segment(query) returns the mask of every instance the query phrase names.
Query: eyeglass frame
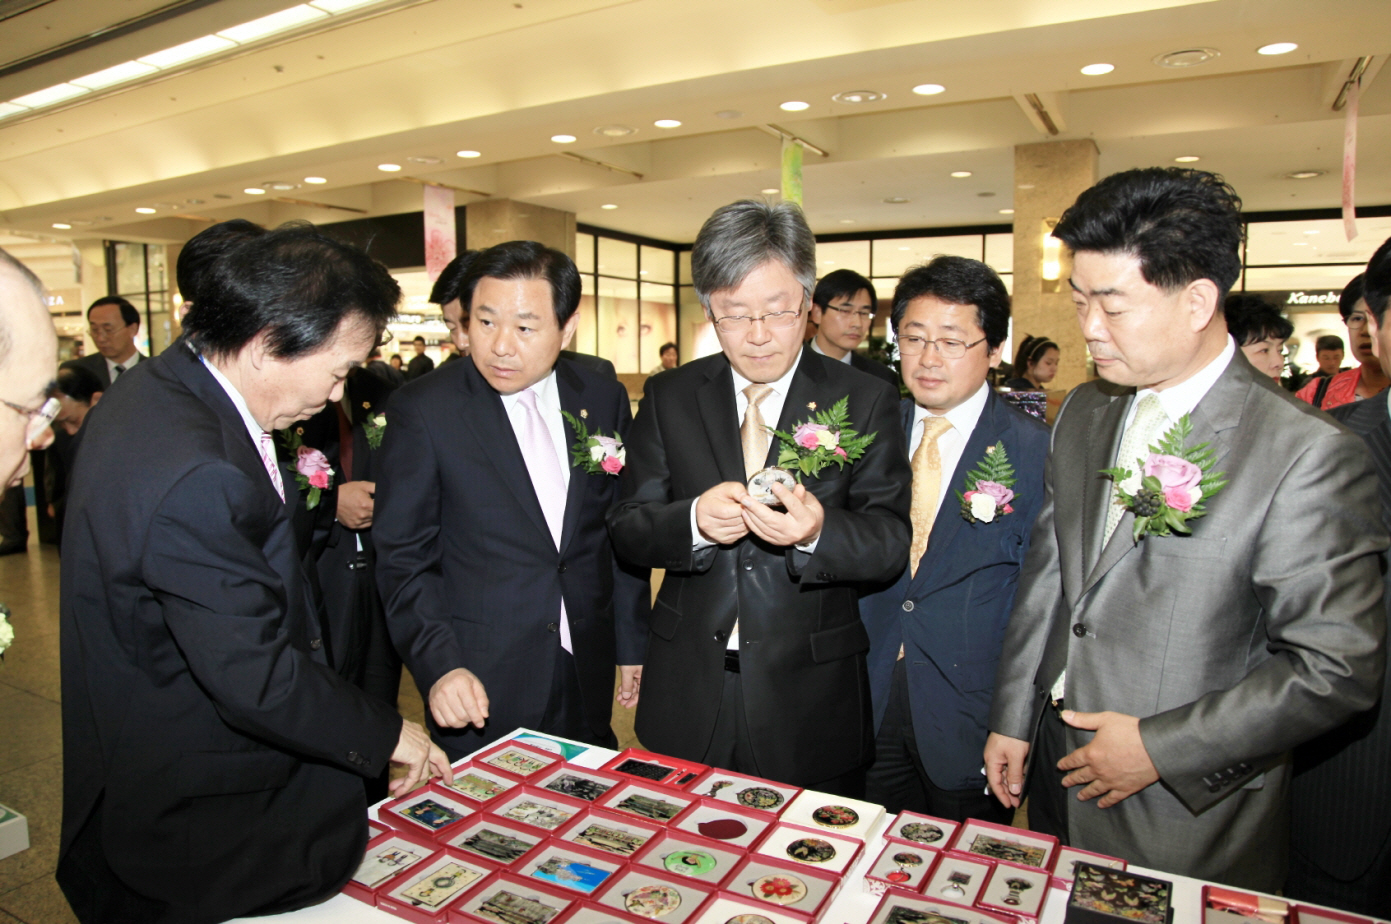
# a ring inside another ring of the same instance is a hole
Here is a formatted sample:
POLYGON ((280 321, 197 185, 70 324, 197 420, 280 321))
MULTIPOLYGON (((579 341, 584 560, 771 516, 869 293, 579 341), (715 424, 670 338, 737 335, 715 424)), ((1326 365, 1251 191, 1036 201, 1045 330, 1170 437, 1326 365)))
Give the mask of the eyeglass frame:
POLYGON ((802 317, 807 308, 805 300, 795 311, 789 310, 778 311, 756 316, 727 316, 720 318, 715 318, 712 311, 708 309, 711 322, 719 332, 727 334, 743 333, 751 330, 754 324, 761 322, 769 329, 789 329, 795 326, 797 319, 802 317), (790 316, 794 319, 785 324, 780 326, 769 323, 768 318, 790 316), (721 324, 726 321, 747 322, 738 326, 733 330, 722 328, 721 324))
POLYGON ((932 345, 944 359, 959 359, 965 356, 967 351, 975 346, 987 341, 988 337, 984 336, 976 341, 968 343, 954 338, 925 339, 912 334, 896 337, 895 344, 900 355, 921 355, 925 353, 928 345, 932 345), (902 349, 903 341, 909 337, 922 341, 924 347, 920 350, 909 352, 902 349), (955 355, 949 354, 940 344, 944 342, 962 344, 960 352, 955 355))
POLYGON ((853 315, 862 321, 868 322, 874 318, 876 313, 873 308, 859 309, 851 307, 831 305, 816 305, 824 311, 834 311, 846 315, 853 315))
POLYGON ((37 408, 28 408, 5 399, 0 399, 1 404, 28 418, 28 423, 26 429, 26 446, 32 447, 42 434, 45 429, 51 426, 61 410, 61 403, 58 397, 49 397, 37 408))

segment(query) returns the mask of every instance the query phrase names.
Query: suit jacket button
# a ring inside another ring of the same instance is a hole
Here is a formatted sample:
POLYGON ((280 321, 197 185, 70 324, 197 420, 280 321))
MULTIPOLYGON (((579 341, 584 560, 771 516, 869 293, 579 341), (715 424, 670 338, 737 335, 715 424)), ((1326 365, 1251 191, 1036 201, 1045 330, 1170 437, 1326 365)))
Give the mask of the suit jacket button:
POLYGON ((553 633, 558 631, 558 624, 554 622, 547 623, 547 630, 553 633))
POLYGON ((741 564, 744 570, 749 571, 753 570, 753 563, 751 559, 744 559, 741 564))
POLYGON ((910 600, 905 600, 902 605, 902 609, 906 612, 912 612, 915 607, 914 601, 910 600))
POLYGON ((714 639, 720 642, 725 642, 728 636, 725 630, 719 629, 714 632, 714 639))
POLYGON ((563 562, 558 565, 557 572, 562 574, 566 572, 566 566, 563 562))
POLYGON ((1084 624, 1078 623, 1071 628, 1074 635, 1079 638, 1085 637, 1087 630, 1084 624))
POLYGON ((1208 785, 1209 792, 1214 793, 1220 792, 1222 787, 1221 784, 1216 783, 1212 783, 1208 785))
POLYGON ((357 751, 350 751, 347 756, 349 761, 355 763, 361 763, 361 758, 357 751))
POLYGON ((316 651, 320 650, 322 647, 322 639, 316 638, 309 641, 309 645, 310 649, 316 651))

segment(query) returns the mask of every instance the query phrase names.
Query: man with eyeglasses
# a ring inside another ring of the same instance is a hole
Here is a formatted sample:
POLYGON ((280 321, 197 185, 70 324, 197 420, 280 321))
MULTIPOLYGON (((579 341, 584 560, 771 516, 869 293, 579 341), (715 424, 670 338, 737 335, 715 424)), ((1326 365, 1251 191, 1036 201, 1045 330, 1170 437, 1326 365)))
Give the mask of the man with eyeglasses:
POLYGON ((1009 326, 1011 300, 1000 277, 986 263, 957 256, 940 256, 907 272, 895 288, 891 317, 899 349, 903 379, 913 397, 902 402, 901 427, 907 435, 913 475, 912 514, 913 539, 908 565, 891 588, 864 598, 859 608, 872 643, 868 660, 876 732, 875 761, 867 775, 866 797, 895 813, 906 810, 962 821, 968 817, 1009 824, 1015 812, 991 797, 980 774, 997 665, 1033 523, 1043 501, 1043 470, 1048 448, 1048 427, 1002 400, 987 384, 988 371, 999 363, 1009 326), (985 466, 991 453, 1003 453, 1014 468, 1008 495, 992 495, 986 510, 962 507, 969 473, 985 466))
POLYGON ((818 331, 809 344, 813 351, 847 364, 858 370, 874 375, 896 388, 899 381, 890 368, 858 353, 857 349, 869 332, 877 306, 876 292, 870 280, 853 270, 841 269, 829 273, 819 281, 813 293, 810 316, 818 331))
POLYGON ((135 346, 135 339, 139 332, 140 318, 138 310, 126 299, 119 296, 107 296, 95 300, 88 309, 89 332, 98 352, 69 362, 84 367, 98 376, 105 391, 124 373, 146 358, 135 346))
POLYGON ((723 351, 647 379, 642 405, 627 442, 627 468, 608 524, 618 554, 636 566, 667 569, 653 612, 635 729, 646 746, 659 752, 814 789, 854 796, 863 791, 863 768, 872 755, 872 739, 864 655, 870 645, 857 610, 860 583, 891 580, 903 570, 909 543, 909 470, 894 388, 802 347, 802 332, 815 276, 815 242, 800 210, 794 204, 741 201, 717 210, 703 225, 692 250, 692 278, 723 351), (746 485, 753 475, 777 463, 781 447, 768 425, 787 433, 846 398, 851 429, 875 438, 858 461, 802 477, 794 488, 772 487, 778 507, 756 503, 746 485))

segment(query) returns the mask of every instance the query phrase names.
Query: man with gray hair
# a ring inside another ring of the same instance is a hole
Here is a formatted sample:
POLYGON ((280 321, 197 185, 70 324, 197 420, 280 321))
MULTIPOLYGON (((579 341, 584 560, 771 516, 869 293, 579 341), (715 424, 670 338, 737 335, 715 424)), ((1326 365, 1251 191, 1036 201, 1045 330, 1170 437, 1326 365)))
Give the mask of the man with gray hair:
POLYGON ((694 285, 723 351, 651 378, 629 439, 619 501, 608 516, 617 555, 638 566, 667 569, 652 618, 635 729, 646 746, 663 753, 802 786, 854 796, 863 788, 863 767, 873 754, 865 657, 869 642, 856 608, 859 583, 892 580, 905 566, 910 539, 910 474, 896 391, 885 383, 802 347, 802 333, 815 278, 815 242, 797 206, 743 200, 717 210, 702 227, 691 254, 694 285), (851 441, 850 431, 872 439, 861 455, 809 450, 792 489, 774 483, 761 504, 747 486, 788 451, 769 427, 789 434, 845 400, 847 422, 824 431, 851 441))
POLYGON ((52 441, 53 433, 49 426, 59 411, 59 400, 47 397, 57 357, 56 336, 49 313, 44 304, 42 285, 34 274, 0 248, 0 402, 5 406, 0 411, 0 476, 4 486, 18 485, 29 470, 29 450, 46 448, 52 441))

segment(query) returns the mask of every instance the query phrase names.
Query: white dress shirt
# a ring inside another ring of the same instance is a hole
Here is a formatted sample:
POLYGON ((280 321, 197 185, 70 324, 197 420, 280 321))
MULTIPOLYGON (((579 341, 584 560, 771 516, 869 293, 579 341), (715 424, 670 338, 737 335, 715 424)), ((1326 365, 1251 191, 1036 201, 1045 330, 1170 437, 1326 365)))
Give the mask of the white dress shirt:
MULTIPOLYGON (((963 402, 943 415, 952 424, 952 428, 939 436, 937 442, 941 460, 942 482, 933 517, 940 513, 943 498, 950 496, 953 475, 986 403, 990 386, 984 381, 979 389, 963 402)), ((909 442, 909 460, 922 442, 923 433, 922 421, 931 413, 923 407, 915 405, 912 430, 909 442)))
MULTIPOLYGON (((821 355, 829 357, 820 346, 817 339, 814 336, 810 342, 810 347, 812 351, 821 355)), ((851 364, 851 352, 847 351, 838 361, 848 365, 851 364)))
POLYGON ((118 365, 122 366, 123 370, 128 372, 140 361, 141 355, 137 349, 128 360, 118 363, 107 357, 103 357, 107 366, 109 379, 113 382, 117 380, 119 376, 115 367, 118 365))
MULTIPOLYGON (((1148 388, 1140 390, 1135 395, 1122 426, 1122 432, 1129 427, 1135 416, 1140 400, 1151 393, 1157 397, 1169 420, 1170 427, 1183 416, 1191 412, 1216 382, 1234 357, 1236 347, 1232 338, 1227 338, 1223 351, 1212 361, 1188 379, 1162 391, 1158 391, 1148 388)), ((1126 467, 1134 463, 1130 459, 1126 467)))
MULTIPOLYGON (((252 415, 244 398, 234 385, 219 369, 200 354, 199 358, 228 396, 238 411, 243 420, 254 448, 259 456, 261 452, 261 437, 266 432, 252 415)), ((275 454, 274 441, 271 450, 275 454)), ((266 472, 266 477, 270 479, 270 474, 266 472)))
MULTIPOLYGON (((565 423, 562 416, 555 373, 553 369, 548 376, 530 387, 536 394, 537 406, 553 442, 567 491, 571 475, 570 450, 565 423)), ((512 427, 520 443, 522 422, 524 418, 524 411, 520 406, 520 392, 500 396, 512 427)))

